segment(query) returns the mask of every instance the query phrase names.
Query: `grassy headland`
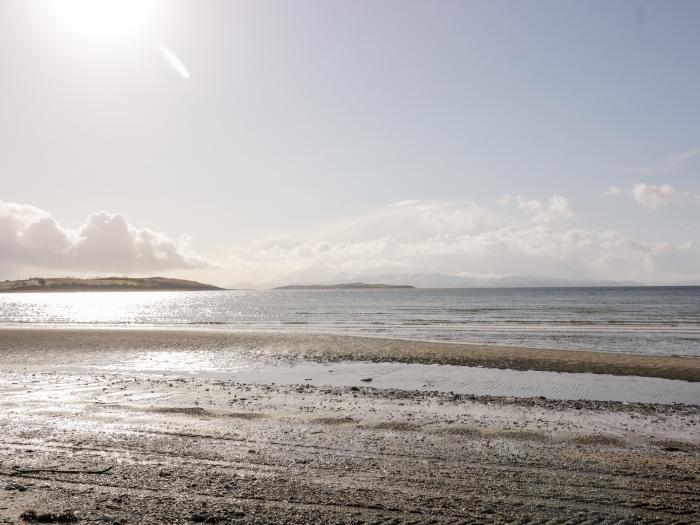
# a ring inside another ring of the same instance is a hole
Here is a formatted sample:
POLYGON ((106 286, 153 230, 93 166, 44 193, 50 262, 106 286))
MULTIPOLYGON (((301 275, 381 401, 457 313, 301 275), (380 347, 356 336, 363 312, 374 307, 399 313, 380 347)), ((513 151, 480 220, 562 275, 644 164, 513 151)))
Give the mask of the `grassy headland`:
POLYGON ((181 291, 220 290, 221 288, 211 285, 189 280, 160 277, 134 278, 128 277, 80 278, 42 278, 38 277, 22 280, 6 281, 0 282, 0 293, 33 292, 72 292, 95 291, 181 291))

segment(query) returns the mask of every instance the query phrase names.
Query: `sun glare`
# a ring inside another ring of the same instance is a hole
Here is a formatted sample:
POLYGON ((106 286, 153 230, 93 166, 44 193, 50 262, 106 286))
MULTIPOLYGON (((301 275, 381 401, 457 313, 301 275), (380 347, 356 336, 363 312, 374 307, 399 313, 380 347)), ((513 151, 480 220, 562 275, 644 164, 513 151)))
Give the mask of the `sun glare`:
POLYGON ((153 10, 153 1, 147 0, 57 0, 49 3, 62 23, 70 30, 95 39, 120 40, 141 31, 147 23, 153 10))

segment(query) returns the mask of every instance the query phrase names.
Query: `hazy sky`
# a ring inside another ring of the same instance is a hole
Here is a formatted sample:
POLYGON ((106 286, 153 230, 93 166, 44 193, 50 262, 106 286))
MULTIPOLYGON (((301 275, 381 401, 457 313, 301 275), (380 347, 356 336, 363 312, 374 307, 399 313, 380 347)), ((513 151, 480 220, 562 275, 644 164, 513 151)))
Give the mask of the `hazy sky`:
POLYGON ((1 0, 0 13, 0 278, 74 274, 163 274, 204 279, 221 284, 328 278, 387 273, 520 274, 661 281, 700 281, 700 1, 354 1, 1 0))

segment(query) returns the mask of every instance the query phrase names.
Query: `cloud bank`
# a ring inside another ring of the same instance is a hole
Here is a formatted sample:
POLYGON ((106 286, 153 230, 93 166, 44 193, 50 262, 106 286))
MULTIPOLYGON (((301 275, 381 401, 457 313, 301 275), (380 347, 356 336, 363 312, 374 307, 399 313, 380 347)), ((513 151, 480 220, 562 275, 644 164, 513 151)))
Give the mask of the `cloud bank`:
POLYGON ((667 184, 661 185, 655 185, 640 182, 633 185, 629 188, 624 188, 613 186, 608 189, 604 194, 606 196, 616 196, 629 195, 640 205, 655 209, 669 205, 673 203, 689 199, 694 197, 690 192, 683 190, 679 190, 667 184))
POLYGON ((174 239, 165 234, 131 225, 124 215, 101 211, 93 214, 79 228, 70 228, 62 225, 46 211, 29 205, 0 202, 0 268, 26 268, 48 269, 52 271, 102 272, 129 273, 151 271, 163 271, 212 267, 213 263, 191 252, 186 237, 174 239))
MULTIPOLYGON (((247 283, 255 285, 370 278, 374 275, 418 273, 436 273, 477 276, 527 275, 569 279, 632 280, 647 282, 700 281, 700 243, 693 239, 682 243, 647 242, 616 231, 578 228, 570 224, 576 213, 566 197, 556 196, 540 200, 517 196, 504 196, 495 206, 484 206, 471 201, 418 200, 395 202, 342 221, 333 222, 309 232, 273 237, 233 247, 223 266, 192 252, 186 237, 176 238, 130 224, 124 215, 97 211, 75 229, 60 224, 51 214, 33 206, 0 202, 0 271, 9 278, 29 272, 43 275, 73 273, 99 273, 130 274, 174 271, 221 284, 247 283)), ((646 185, 634 193, 634 187, 614 193, 641 199, 651 207, 679 198, 677 191, 646 185)))
POLYGON ((644 242, 614 231, 595 231, 564 226, 574 213, 566 199, 556 196, 546 201, 534 201, 519 197, 500 199, 499 204, 515 204, 515 214, 508 208, 489 209, 470 201, 402 201, 346 221, 341 221, 305 235, 292 235, 261 240, 235 249, 227 262, 235 282, 316 282, 354 276, 359 277, 392 273, 435 273, 482 275, 535 275, 553 277, 653 281, 669 281, 700 277, 700 244, 693 242, 679 244, 644 242))

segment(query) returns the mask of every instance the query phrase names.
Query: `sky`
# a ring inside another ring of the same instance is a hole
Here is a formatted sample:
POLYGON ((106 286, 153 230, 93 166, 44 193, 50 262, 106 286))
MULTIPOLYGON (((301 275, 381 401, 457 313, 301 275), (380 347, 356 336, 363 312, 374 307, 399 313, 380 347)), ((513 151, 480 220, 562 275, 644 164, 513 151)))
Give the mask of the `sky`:
POLYGON ((258 0, 2 0, 0 14, 0 279, 72 275, 165 275, 203 280, 222 285, 325 281, 388 274, 521 275, 667 283, 700 282, 700 102, 700 3, 693 1, 522 1, 300 0, 293 2, 258 0))

